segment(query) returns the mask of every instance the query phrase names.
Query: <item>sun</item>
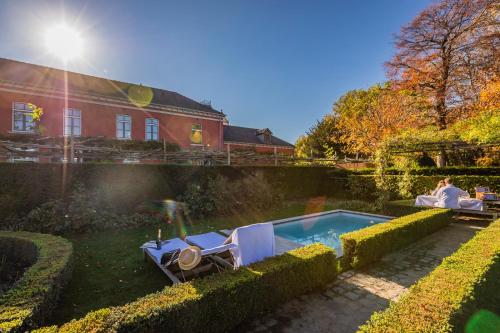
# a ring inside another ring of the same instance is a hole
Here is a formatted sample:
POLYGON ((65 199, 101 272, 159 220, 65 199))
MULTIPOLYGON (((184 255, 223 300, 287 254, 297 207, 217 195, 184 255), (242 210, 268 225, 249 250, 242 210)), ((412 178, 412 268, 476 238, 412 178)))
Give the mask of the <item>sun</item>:
POLYGON ((63 23, 50 27, 45 33, 45 44, 48 52, 58 57, 65 62, 69 61, 82 56, 83 52, 83 40, 79 32, 73 28, 63 23))

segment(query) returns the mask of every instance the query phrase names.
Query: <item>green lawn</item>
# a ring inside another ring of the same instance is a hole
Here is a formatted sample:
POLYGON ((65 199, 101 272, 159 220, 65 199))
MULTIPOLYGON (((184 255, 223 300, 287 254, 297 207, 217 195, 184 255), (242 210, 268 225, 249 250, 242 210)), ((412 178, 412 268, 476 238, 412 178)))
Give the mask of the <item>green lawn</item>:
MULTIPOLYGON (((145 262, 139 246, 146 241, 154 239, 156 232, 156 228, 151 227, 125 230, 117 230, 74 236, 66 236, 74 243, 74 265, 73 276, 52 319, 52 323, 60 323, 85 315, 88 311, 110 306, 123 304, 150 293, 161 290, 170 282, 156 266, 149 262, 145 262)), ((195 221, 192 226, 186 226, 187 234, 193 234, 233 227, 269 220, 301 215, 326 210, 337 208, 341 203, 326 202, 320 199, 303 202, 290 203, 274 211, 236 216, 229 218, 208 219, 201 221, 195 221)), ((162 228, 164 239, 178 237, 178 226, 164 224, 162 228)))

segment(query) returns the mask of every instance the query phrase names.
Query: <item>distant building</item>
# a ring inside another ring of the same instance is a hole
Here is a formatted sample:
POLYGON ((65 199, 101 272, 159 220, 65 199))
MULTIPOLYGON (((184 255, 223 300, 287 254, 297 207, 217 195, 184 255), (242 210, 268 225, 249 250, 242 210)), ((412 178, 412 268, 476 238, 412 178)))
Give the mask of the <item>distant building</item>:
POLYGON ((124 140, 163 140, 177 144, 184 149, 227 150, 227 145, 253 147, 258 151, 274 151, 274 147, 293 152, 293 146, 273 136, 268 129, 262 131, 240 127, 224 125, 225 115, 220 111, 213 109, 209 103, 200 103, 175 92, 102 78, 0 58, 0 136, 4 137, 12 135, 34 134, 34 124, 32 120, 32 112, 28 104, 35 104, 44 110, 39 126, 42 130, 42 135, 48 137, 101 137, 124 140))
POLYGON ((224 145, 231 150, 246 150, 251 149, 261 153, 273 153, 275 152, 283 154, 292 155, 294 151, 294 146, 291 144, 279 138, 272 135, 273 134, 268 128, 262 129, 258 129, 235 126, 224 125, 224 145))

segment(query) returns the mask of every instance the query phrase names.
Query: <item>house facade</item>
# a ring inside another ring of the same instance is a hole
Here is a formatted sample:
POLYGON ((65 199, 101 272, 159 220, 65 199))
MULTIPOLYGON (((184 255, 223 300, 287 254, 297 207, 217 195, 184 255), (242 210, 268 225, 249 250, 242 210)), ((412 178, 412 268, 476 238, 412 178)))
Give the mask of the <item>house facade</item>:
MULTIPOLYGON (((34 134, 36 130, 42 137, 100 137, 123 140, 155 140, 178 144, 183 149, 226 150, 225 135, 227 125, 224 125, 225 115, 208 105, 202 104, 175 92, 76 73, 0 58, 0 137, 34 134), (31 104, 43 109, 43 114, 39 122, 34 122, 31 104)), ((257 148, 267 150, 274 140, 257 148)))

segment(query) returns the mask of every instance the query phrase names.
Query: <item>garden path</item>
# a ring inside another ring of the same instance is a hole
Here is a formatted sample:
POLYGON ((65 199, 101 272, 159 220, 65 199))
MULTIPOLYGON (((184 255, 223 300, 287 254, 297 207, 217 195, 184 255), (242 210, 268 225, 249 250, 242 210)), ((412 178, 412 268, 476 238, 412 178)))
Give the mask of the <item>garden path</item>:
POLYGON ((480 228, 468 225, 454 223, 408 247, 384 257, 376 264, 368 269, 347 271, 338 276, 336 280, 324 292, 305 295, 282 305, 275 312, 239 327, 234 331, 241 332, 315 332, 355 332, 359 326, 367 321, 373 312, 383 310, 388 306, 390 301, 395 301, 412 285, 421 278, 428 274, 441 263, 442 259, 456 251, 460 245, 470 239, 480 228))

